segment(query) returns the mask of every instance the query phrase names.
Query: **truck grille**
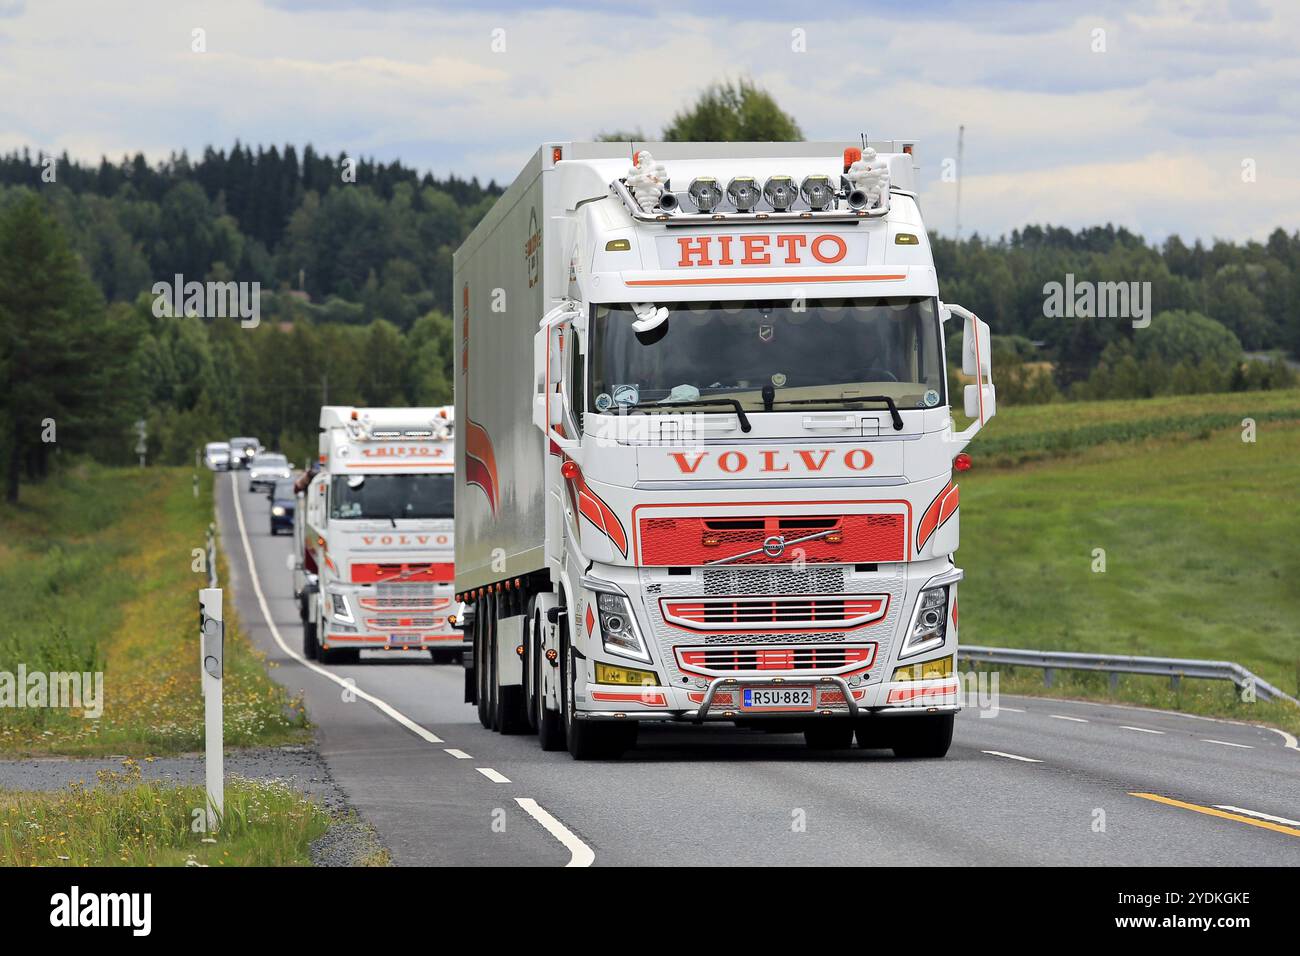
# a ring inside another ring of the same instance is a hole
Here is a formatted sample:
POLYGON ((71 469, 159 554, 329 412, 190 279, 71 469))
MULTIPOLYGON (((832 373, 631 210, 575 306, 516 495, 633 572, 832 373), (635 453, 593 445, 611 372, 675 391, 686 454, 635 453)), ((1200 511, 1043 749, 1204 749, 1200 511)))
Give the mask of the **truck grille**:
POLYGON ((875 659, 876 644, 849 646, 845 645, 833 646, 804 645, 747 647, 679 647, 675 649, 679 665, 684 672, 711 675, 753 671, 793 671, 832 672, 848 669, 861 670, 869 668, 875 659))
MULTIPOLYGON (((678 649, 749 653, 762 649, 817 649, 817 662, 826 662, 825 650, 875 645, 874 660, 887 659, 902 623, 906 582, 902 565, 883 565, 879 571, 859 572, 840 566, 723 566, 695 568, 689 575, 669 575, 649 569, 641 571, 642 603, 649 624, 647 638, 655 643, 669 683, 697 682, 706 676, 697 668, 685 669, 677 655, 678 649), (815 624, 758 622, 741 629, 701 625, 686 626, 667 617, 666 604, 694 604, 713 598, 769 604, 774 598, 817 603, 815 624), (862 602, 885 599, 881 616, 858 630, 821 620, 821 613, 832 609, 820 602, 862 602)), ((873 668, 862 675, 867 684, 880 681, 883 668, 873 668)))
POLYGON ((428 629, 441 626, 444 622, 444 618, 428 617, 414 617, 383 616, 379 617, 366 618, 366 622, 369 627, 380 630, 409 629, 428 629))
POLYGON ((749 630, 849 630, 865 626, 884 617, 889 603, 889 595, 803 595, 764 597, 705 597, 685 599, 661 599, 661 609, 665 622, 691 630, 724 631, 749 630))
POLYGON ((451 598, 439 598, 429 595, 411 594, 409 595, 362 597, 357 600, 361 607, 370 610, 407 609, 416 610, 437 610, 449 608, 451 604, 451 598))

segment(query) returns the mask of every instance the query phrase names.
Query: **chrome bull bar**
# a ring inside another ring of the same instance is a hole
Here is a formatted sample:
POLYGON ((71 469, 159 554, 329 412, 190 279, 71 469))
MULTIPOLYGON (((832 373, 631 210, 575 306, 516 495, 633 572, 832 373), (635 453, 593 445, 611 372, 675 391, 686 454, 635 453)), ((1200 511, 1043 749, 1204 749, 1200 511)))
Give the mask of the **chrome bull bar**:
MULTIPOLYGON (((708 687, 703 701, 694 713, 689 711, 682 715, 683 719, 702 721, 707 717, 713 705, 713 701, 718 691, 735 689, 743 691, 744 687, 773 687, 814 685, 814 707, 806 713, 822 715, 834 715, 837 711, 825 708, 816 708, 816 695, 821 685, 830 685, 839 689, 847 706, 851 718, 859 717, 859 708, 846 680, 841 676, 823 675, 809 679, 780 677, 764 678, 742 677, 720 677, 713 680, 708 687)), ((761 716, 761 714, 748 713, 738 706, 724 712, 724 716, 761 716)), ((775 716, 789 716, 803 711, 771 712, 775 716)))

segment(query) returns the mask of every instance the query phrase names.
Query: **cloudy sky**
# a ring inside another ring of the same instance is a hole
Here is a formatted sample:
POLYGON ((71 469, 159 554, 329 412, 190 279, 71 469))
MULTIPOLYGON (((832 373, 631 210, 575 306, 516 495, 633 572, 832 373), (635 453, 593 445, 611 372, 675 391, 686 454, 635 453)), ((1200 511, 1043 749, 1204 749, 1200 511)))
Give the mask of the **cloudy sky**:
POLYGON ((1077 226, 1111 221, 1158 240, 1175 232, 1186 238, 1262 238, 1276 226, 1300 228, 1300 5, 1296 0, 1201 0, 1022 2, 821 0, 817 3, 723 0, 710 3, 487 0, 459 4, 405 0, 0 0, 0 152, 23 146, 91 160, 140 150, 152 159, 212 144, 310 142, 327 152, 401 160, 420 169, 508 181, 543 140, 585 139, 602 130, 639 128, 652 135, 712 80, 747 76, 773 93, 810 138, 912 137, 920 141, 924 208, 929 226, 949 235, 954 227, 955 186, 941 177, 943 159, 955 156, 958 125, 965 124, 962 230, 997 235, 1029 222, 1077 226), (205 52, 195 52, 194 30, 204 30, 205 52))

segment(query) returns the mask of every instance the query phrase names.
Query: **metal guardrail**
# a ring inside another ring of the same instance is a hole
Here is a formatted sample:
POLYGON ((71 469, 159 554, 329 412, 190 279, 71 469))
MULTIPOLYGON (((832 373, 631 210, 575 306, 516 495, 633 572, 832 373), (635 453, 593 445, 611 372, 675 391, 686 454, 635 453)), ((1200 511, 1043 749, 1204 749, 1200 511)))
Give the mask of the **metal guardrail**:
POLYGON ((206 561, 208 573, 208 587, 213 588, 219 588, 217 572, 217 560, 215 544, 215 525, 210 522, 206 534, 206 561))
POLYGON ((1167 677, 1175 689, 1182 678, 1218 680, 1231 680, 1239 690, 1252 692, 1259 701, 1285 700, 1299 707, 1300 702, 1235 662, 1032 650, 964 645, 959 647, 958 658, 970 662, 1021 666, 1043 670, 1045 686, 1051 687, 1055 670, 1079 670, 1109 673, 1112 690, 1116 687, 1120 673, 1167 677))

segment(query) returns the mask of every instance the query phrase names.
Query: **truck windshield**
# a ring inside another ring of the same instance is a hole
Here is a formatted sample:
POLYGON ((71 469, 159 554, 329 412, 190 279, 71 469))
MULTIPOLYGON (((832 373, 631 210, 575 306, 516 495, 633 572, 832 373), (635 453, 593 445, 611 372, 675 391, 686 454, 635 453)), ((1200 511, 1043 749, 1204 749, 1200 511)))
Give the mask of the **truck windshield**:
POLYGON ((330 519, 368 518, 373 519, 428 519, 453 517, 453 475, 449 473, 435 474, 351 475, 336 476, 332 479, 330 493, 330 519))
POLYGON ((738 399, 746 409, 765 410, 764 390, 778 411, 784 403, 842 405, 867 396, 889 396, 900 409, 937 406, 945 400, 945 380, 935 299, 924 297, 805 300, 801 308, 789 301, 655 303, 669 309, 667 322, 641 334, 631 327, 637 316, 630 305, 598 305, 593 308, 590 407, 598 412, 617 411, 617 407, 648 403, 663 404, 713 398, 738 399))

